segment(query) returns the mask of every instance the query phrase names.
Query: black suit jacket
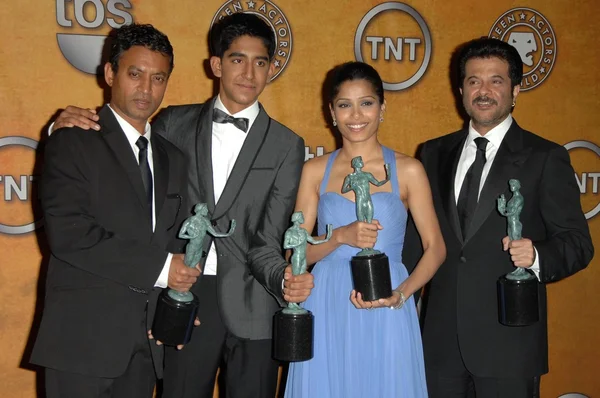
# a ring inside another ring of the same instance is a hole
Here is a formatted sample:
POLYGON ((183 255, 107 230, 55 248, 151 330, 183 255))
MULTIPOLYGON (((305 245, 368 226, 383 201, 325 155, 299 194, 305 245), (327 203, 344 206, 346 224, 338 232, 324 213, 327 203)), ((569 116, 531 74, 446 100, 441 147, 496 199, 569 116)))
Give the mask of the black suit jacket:
MULTIPOLYGON (((467 236, 463 238, 460 231, 454 188, 456 168, 468 131, 463 130, 424 143, 420 156, 430 181, 436 211, 447 248, 446 259, 428 286, 423 335, 426 365, 432 369, 443 369, 448 366, 445 360, 455 348, 457 340, 464 363, 469 371, 478 377, 525 377, 541 375, 548 371, 547 348, 546 283, 560 280, 586 267, 593 257, 593 247, 587 223, 580 205, 580 196, 567 151, 561 146, 522 129, 513 121, 497 153, 480 195, 479 202, 467 236), (498 323, 498 312, 496 282, 498 278, 514 269, 508 253, 503 252, 501 240, 507 233, 507 220, 497 212, 497 198, 504 193, 508 200, 511 196, 508 184, 510 178, 520 179, 525 204, 521 216, 523 237, 531 239, 539 254, 541 282, 539 286, 540 321, 528 327, 508 327, 498 323)), ((420 245, 414 229, 407 237, 406 248, 414 253, 405 256, 411 268, 418 257, 420 245)))
MULTIPOLYGON (((204 104, 166 107, 152 127, 185 153, 190 165, 188 173, 189 195, 191 203, 207 203, 210 215, 217 231, 228 231, 231 220, 236 220, 237 225, 233 236, 215 240, 218 257, 217 274, 217 301, 223 321, 229 331, 236 336, 249 339, 271 339, 272 315, 280 306, 284 305, 281 288, 286 262, 282 254, 283 235, 290 222, 290 217, 294 207, 301 172, 304 161, 304 140, 281 124, 269 117, 261 105, 257 117, 250 130, 218 202, 214 202, 212 159, 212 119, 214 99, 204 104)), ((206 237, 204 249, 207 254, 213 238, 206 237)))
MULTIPOLYGON (((32 355, 32 362, 50 368, 100 377, 117 377, 125 371, 136 343, 144 338, 147 325, 147 312, 151 320, 158 290, 153 287, 167 259, 167 250, 176 251, 178 245, 175 237, 180 224, 185 216, 186 168, 183 154, 163 138, 153 133, 151 139, 153 149, 156 225, 154 233, 149 219, 143 184, 137 161, 124 133, 110 109, 105 107, 99 112, 101 129, 97 132, 71 128, 58 130, 49 138, 45 150, 45 160, 41 183, 41 197, 45 218, 45 229, 52 253, 47 276, 45 304, 41 325, 32 355)), ((158 376, 162 371, 162 350, 152 344, 158 376)))

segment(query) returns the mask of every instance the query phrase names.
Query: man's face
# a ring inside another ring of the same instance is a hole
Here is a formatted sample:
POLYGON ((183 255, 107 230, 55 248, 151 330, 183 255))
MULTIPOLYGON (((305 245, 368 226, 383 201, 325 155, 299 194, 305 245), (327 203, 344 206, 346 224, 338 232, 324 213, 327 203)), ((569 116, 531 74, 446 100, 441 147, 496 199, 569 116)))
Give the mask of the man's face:
POLYGON ((241 36, 232 42, 228 50, 224 53, 222 58, 214 56, 210 58, 211 68, 215 76, 221 79, 219 92, 221 99, 227 110, 233 114, 237 113, 253 104, 264 89, 274 71, 274 65, 270 63, 267 49, 260 38, 248 36, 241 36))
POLYGON ((170 67, 170 61, 169 57, 141 46, 133 46, 122 54, 119 60, 118 70, 115 74, 109 62, 105 66, 105 80, 111 88, 111 99, 110 104, 113 110, 121 116, 143 134, 147 119, 157 110, 161 103, 166 90, 170 67))
POLYGON ((483 135, 503 121, 511 111, 513 101, 519 93, 518 85, 511 90, 511 81, 508 74, 509 66, 507 62, 497 57, 489 58, 473 58, 466 62, 465 69, 466 73, 461 92, 465 109, 471 120, 476 131, 483 135))

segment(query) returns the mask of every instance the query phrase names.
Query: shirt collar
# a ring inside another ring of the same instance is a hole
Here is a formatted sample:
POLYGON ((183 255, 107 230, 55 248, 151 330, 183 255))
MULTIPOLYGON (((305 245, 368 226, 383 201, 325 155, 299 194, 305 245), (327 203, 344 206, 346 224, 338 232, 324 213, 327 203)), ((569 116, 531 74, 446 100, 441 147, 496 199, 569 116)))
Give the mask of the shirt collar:
POLYGON ((239 112, 235 114, 231 114, 231 113, 225 106, 222 102, 219 94, 216 99, 214 107, 236 118, 247 118, 249 122, 248 125, 248 132, 249 132, 260 111, 258 100, 248 107, 239 112))
MULTIPOLYGON (((123 118, 114 110, 108 105, 111 110, 115 116, 121 128, 125 134, 127 139, 132 147, 134 147, 137 141, 141 135, 132 125, 123 118)), ((144 137, 150 142, 151 136, 151 127, 149 122, 147 120, 145 127, 144 137)))
MULTIPOLYGON (((484 136, 495 148, 499 148, 501 144, 513 121, 511 114, 509 114, 506 119, 485 134, 484 136)), ((469 124, 469 133, 467 139, 466 145, 471 145, 475 138, 482 137, 482 135, 473 128, 472 119, 469 124)))

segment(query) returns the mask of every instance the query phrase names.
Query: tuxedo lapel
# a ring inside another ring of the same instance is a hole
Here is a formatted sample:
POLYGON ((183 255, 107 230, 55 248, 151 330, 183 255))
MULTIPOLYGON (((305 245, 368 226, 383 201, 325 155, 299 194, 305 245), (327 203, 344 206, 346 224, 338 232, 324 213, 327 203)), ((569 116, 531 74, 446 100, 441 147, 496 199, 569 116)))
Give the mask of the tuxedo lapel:
POLYGON ((498 150, 487 178, 481 191, 477 207, 471 224, 468 230, 468 234, 465 243, 473 236, 474 236, 493 210, 497 208, 497 198, 508 189, 508 182, 510 178, 515 178, 519 170, 531 152, 531 148, 523 148, 522 135, 522 130, 514 120, 498 150))
POLYGON ((206 203, 210 214, 214 213, 215 205, 212 160, 212 117, 214 105, 216 98, 203 105, 198 118, 198 124, 196 130, 196 151, 195 151, 199 188, 206 203))
POLYGON ((138 162, 124 133, 121 128, 112 111, 105 105, 100 111, 98 115, 100 120, 102 136, 116 156, 117 160, 123 168, 135 191, 141 206, 147 210, 147 205, 146 192, 144 187, 138 162))
POLYGON ((458 239, 462 242, 463 240, 457 208, 456 201, 456 194, 454 188, 454 184, 456 172, 464 143, 468 134, 466 130, 455 136, 453 142, 449 143, 448 150, 440 155, 438 176, 439 175, 440 192, 442 196, 442 200, 447 218, 458 239))
POLYGON ((260 111, 249 132, 246 138, 229 177, 214 211, 212 218, 215 220, 221 217, 231 206, 235 200, 263 144, 268 132, 270 124, 270 118, 260 105, 260 111))
POLYGON ((159 141, 153 134, 151 139, 153 154, 154 186, 155 212, 156 220, 158 220, 166 195, 168 185, 169 165, 169 159, 166 151, 159 141))

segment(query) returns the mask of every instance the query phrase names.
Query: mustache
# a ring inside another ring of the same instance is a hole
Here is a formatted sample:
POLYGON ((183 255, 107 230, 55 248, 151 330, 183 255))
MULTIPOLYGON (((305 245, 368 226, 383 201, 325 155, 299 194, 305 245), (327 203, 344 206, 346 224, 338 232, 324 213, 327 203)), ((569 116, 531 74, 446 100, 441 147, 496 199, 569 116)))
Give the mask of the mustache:
POLYGON ((498 105, 496 100, 493 99, 486 96, 477 96, 472 102, 473 105, 485 103, 484 104, 498 105))

